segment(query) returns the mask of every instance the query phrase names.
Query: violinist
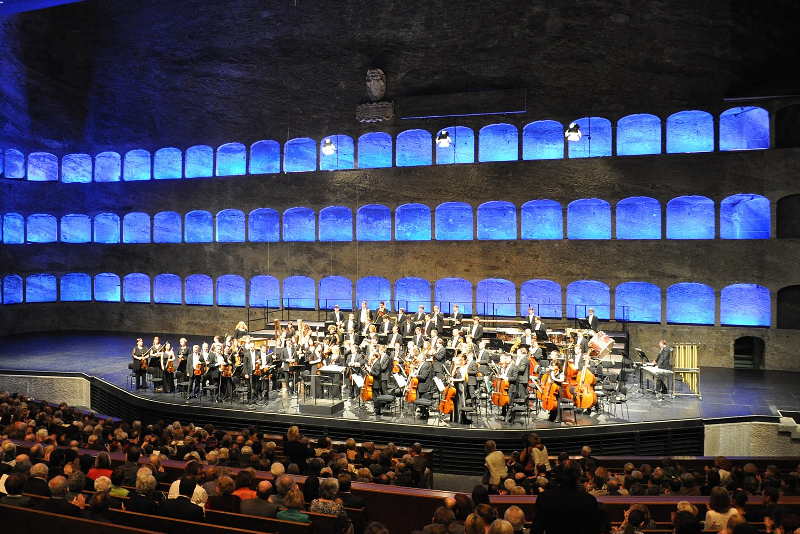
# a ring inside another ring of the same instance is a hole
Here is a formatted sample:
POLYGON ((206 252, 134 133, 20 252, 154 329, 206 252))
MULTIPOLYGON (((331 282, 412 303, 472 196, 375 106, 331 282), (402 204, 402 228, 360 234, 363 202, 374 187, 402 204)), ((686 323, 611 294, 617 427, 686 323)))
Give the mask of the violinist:
POLYGON ((183 377, 187 376, 187 364, 188 358, 191 353, 191 349, 187 346, 188 340, 185 338, 180 338, 179 343, 179 347, 177 352, 178 362, 177 364, 176 373, 182 373, 178 376, 183 377))
POLYGON ((471 420, 467 418, 466 414, 462 409, 467 405, 468 393, 467 385, 468 377, 468 367, 466 358, 464 354, 460 354, 455 357, 453 361, 454 368, 453 377, 453 382, 457 390, 456 403, 454 410, 454 417, 451 417, 451 421, 456 421, 462 424, 471 424, 471 420))
POLYGON ((393 325, 391 334, 388 336, 388 340, 387 344, 390 346, 394 346, 402 342, 402 336, 399 332, 398 325, 393 325))
POLYGON ((413 343, 419 348, 422 349, 424 345, 425 341, 425 337, 422 332, 422 327, 416 326, 414 335, 412 339, 413 343))
POLYGON ((446 359, 446 350, 441 339, 436 337, 435 345, 431 345, 433 353, 433 367, 434 375, 438 376, 441 378, 444 372, 444 366, 446 359))
POLYGON ((380 358, 380 369, 381 373, 380 378, 381 388, 381 393, 384 395, 392 394, 392 388, 390 388, 390 380, 392 379, 393 365, 393 359, 384 346, 379 346, 380 358))
POLYGON ((244 348, 241 363, 241 377, 248 389, 248 401, 251 402, 259 396, 261 387, 261 376, 257 376, 253 374, 258 361, 260 371, 261 367, 260 356, 256 350, 253 342, 248 340, 244 348))
MULTIPOLYGON (((546 371, 552 378, 555 383, 559 385, 564 381, 565 366, 561 362, 562 359, 558 351, 552 350, 549 355, 550 365, 546 371)), ((559 410, 558 405, 561 401, 561 387, 557 387, 556 390, 557 401, 556 408, 550 411, 548 419, 551 422, 557 422, 559 415, 559 410)))
POLYGON ((166 342, 164 345, 164 351, 161 353, 160 362, 161 369, 163 373, 163 387, 165 393, 173 393, 175 389, 175 383, 174 379, 176 366, 175 355, 170 343, 166 342))
MULTIPOLYGON (((417 370, 416 376, 418 380, 418 386, 417 390, 419 399, 420 398, 431 400, 432 396, 433 380, 433 372, 432 355, 424 356, 425 359, 417 370)), ((429 412, 428 408, 423 406, 421 408, 420 419, 428 419, 429 416, 429 412)))
POLYGON ((480 343, 480 347, 478 351, 477 361, 478 367, 478 371, 482 376, 487 377, 490 375, 490 364, 491 360, 489 351, 487 348, 488 341, 483 339, 480 343))
POLYGON ((396 318, 395 321, 395 325, 399 326, 403 324, 406 320, 407 317, 409 317, 405 312, 404 307, 403 309, 402 307, 398 309, 398 313, 396 318))
POLYGON ((337 345, 337 346, 341 344, 341 339, 339 335, 335 326, 331 324, 328 328, 328 333, 326 337, 326 342, 330 345, 337 345))
POLYGON ((383 317, 388 317, 390 311, 385 307, 385 302, 381 301, 378 308, 374 312, 373 316, 375 320, 381 321, 383 317))
POLYGON ((161 368, 161 357, 165 347, 161 343, 159 337, 155 336, 153 339, 153 346, 150 348, 148 365, 149 371, 152 375, 153 378, 163 378, 163 372, 161 368))
POLYGON ((222 354, 217 353, 217 374, 219 378, 219 390, 220 398, 231 398, 233 395, 233 375, 234 359, 239 353, 238 341, 233 340, 231 346, 224 348, 222 354))
POLYGON ((483 332, 483 328, 480 324, 480 318, 477 316, 473 316, 472 324, 467 331, 474 341, 477 342, 482 338, 483 332))
POLYGON ((464 340, 455 330, 451 339, 448 343, 446 348, 453 349, 458 349, 460 345, 464 344, 464 340))
POLYGON ((423 324, 425 320, 426 315, 424 307, 424 305, 419 305, 418 310, 414 315, 413 318, 414 323, 419 326, 423 324))
POLYGON ((233 336, 233 339, 240 340, 248 336, 248 329, 246 324, 244 321, 240 321, 236 326, 233 336))
POLYGON ((355 383, 352 378, 354 374, 361 374, 362 370, 366 365, 366 360, 356 345, 350 344, 346 340, 345 345, 345 355, 347 366, 347 375, 350 380, 350 398, 353 399, 360 393, 355 383))
POLYGON ((143 338, 137 338, 137 343, 132 352, 133 362, 133 369, 136 376, 136 389, 146 389, 147 387, 146 381, 147 367, 147 362, 149 359, 149 351, 143 347, 143 338))
POLYGON ((467 351, 466 353, 465 373, 467 377, 467 399, 471 404, 472 406, 476 406, 478 397, 478 380, 477 376, 478 372, 478 364, 474 354, 472 351, 467 351))
POLYGON ((355 332, 359 330, 359 326, 354 313, 349 313, 347 321, 343 324, 344 331, 349 333, 351 332, 355 332))
POLYGON ((356 319, 359 325, 359 329, 364 330, 366 325, 372 322, 373 318, 372 312, 369 308, 366 300, 361 302, 361 307, 358 311, 356 315, 356 319))
POLYGON ((434 327, 437 331, 442 332, 444 325, 444 316, 437 305, 434 305, 432 309, 431 317, 434 327))
POLYGON ((432 319, 430 314, 426 314, 423 322, 422 329, 422 333, 427 337, 431 337, 433 330, 435 330, 435 324, 432 319))
MULTIPOLYGON (((192 352, 187 361, 187 371, 190 375, 190 392, 189 399, 198 397, 201 391, 203 380, 204 368, 207 364, 206 354, 202 353, 199 345, 193 345, 192 352)), ((207 342, 202 345, 207 349, 207 342)))
POLYGON ((382 393, 382 385, 381 381, 382 375, 382 356, 375 346, 371 346, 370 349, 371 352, 368 370, 369 375, 373 377, 373 383, 372 387, 373 391, 372 397, 375 415, 381 415, 381 406, 377 399, 382 393))
POLYGON ((406 313, 404 322, 398 321, 398 324, 400 332, 403 337, 412 337, 415 332, 415 326, 413 322, 413 317, 406 313))
POLYGON ((276 358, 280 361, 281 369, 281 376, 286 388, 288 388, 290 383, 291 377, 290 367, 295 366, 298 361, 298 352, 294 345, 293 340, 290 338, 287 339, 283 348, 276 350, 276 358))
POLYGON ((380 329, 380 334, 387 336, 391 334, 393 330, 393 325, 387 313, 387 314, 383 315, 381 320, 380 329))

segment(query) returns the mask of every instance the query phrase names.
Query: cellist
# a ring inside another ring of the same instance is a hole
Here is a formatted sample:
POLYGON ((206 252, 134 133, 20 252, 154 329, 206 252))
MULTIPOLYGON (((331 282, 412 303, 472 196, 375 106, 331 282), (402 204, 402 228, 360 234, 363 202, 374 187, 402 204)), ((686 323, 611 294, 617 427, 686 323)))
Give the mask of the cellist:
POLYGON ((467 398, 472 406, 476 406, 478 397, 478 363, 472 350, 466 350, 466 357, 467 359, 465 368, 467 377, 467 398))
POLYGON ((513 411, 509 410, 509 406, 513 406, 516 393, 518 378, 518 371, 516 366, 512 359, 510 354, 504 354, 501 358, 501 378, 508 381, 509 385, 508 392, 509 404, 501 408, 501 415, 508 423, 512 422, 513 415, 513 411))

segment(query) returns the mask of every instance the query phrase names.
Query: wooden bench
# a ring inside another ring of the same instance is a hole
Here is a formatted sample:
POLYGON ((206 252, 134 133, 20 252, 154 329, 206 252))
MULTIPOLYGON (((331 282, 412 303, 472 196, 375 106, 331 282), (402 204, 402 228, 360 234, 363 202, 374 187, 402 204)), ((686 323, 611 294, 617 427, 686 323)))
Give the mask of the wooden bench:
POLYGON ((236 529, 248 530, 260 532, 276 532, 282 534, 302 534, 322 532, 327 534, 327 531, 314 529, 315 525, 258 516, 227 512, 210 510, 206 510, 206 520, 211 524, 228 527, 236 529))
POLYGON ((256 531, 213 524, 196 522, 126 511, 111 509, 110 514, 111 520, 117 525, 122 525, 134 528, 158 532, 165 534, 248 534, 258 532, 264 533, 264 530, 256 531))
POLYGON ((0 517, 4 531, 19 534, 73 534, 77 532, 84 534, 154 534, 156 531, 77 518, 30 509, 0 504, 0 517))

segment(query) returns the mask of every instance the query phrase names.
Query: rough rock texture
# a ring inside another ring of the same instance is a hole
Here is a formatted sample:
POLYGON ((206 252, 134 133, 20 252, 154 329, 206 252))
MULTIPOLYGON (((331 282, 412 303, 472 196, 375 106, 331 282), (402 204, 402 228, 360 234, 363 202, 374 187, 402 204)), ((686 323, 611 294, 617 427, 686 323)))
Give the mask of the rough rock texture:
POLYGON ((86 379, 77 377, 54 377, 30 375, 0 375, 0 390, 18 392, 31 398, 49 400, 56 399, 60 402, 65 402, 71 406, 78 406, 87 407, 91 406, 90 384, 86 379))

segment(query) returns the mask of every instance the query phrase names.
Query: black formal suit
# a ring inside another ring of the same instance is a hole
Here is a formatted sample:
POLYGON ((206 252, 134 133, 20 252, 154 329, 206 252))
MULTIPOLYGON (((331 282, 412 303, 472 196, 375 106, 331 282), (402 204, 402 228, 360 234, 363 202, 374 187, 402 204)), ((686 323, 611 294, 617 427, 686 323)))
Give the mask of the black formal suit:
POLYGON ((133 512, 151 515, 158 515, 160 508, 159 502, 146 495, 139 494, 135 492, 131 492, 128 500, 125 504, 126 510, 133 512))
POLYGON ((423 334, 415 334, 412 339, 413 343, 419 348, 420 348, 424 345, 425 337, 423 334))
POLYGON ((490 369, 489 365, 490 361, 490 354, 488 349, 481 349, 477 354, 478 370, 482 375, 487 376, 490 374, 490 369))
POLYGON ((240 505, 240 513, 245 514, 271 518, 275 518, 278 510, 278 505, 260 498, 244 499, 240 505))
POLYGON ((351 330, 355 332, 359 331, 359 325, 357 320, 356 319, 352 320, 348 319, 347 320, 344 325, 344 331, 346 332, 350 332, 351 330))
POLYGON ((416 323, 423 323, 425 320, 425 315, 426 315, 424 311, 420 312, 419 311, 415 313, 413 317, 413 321, 416 323))
POLYGON ((443 314, 440 313, 436 314, 432 314, 431 319, 434 325, 434 328, 441 334, 443 331, 444 323, 444 319, 443 314))
POLYGON ((361 329, 368 323, 363 319, 368 318, 370 323, 374 321, 374 315, 372 311, 367 309, 360 308, 354 311, 355 319, 359 325, 359 329, 361 329), (366 318, 362 318, 362 314, 364 314, 366 318))
POLYGON ((394 324, 390 321, 385 321, 380 323, 378 330, 379 333, 383 335, 388 335, 386 336, 391 335, 394 324))
MULTIPOLYGON (((661 369, 672 370, 671 357, 671 352, 668 346, 664 345, 659 352, 656 358, 656 365, 661 369)), ((656 388, 660 393, 668 393, 668 386, 663 378, 659 377, 657 381, 656 388)))
POLYGON ((0 504, 17 507, 33 509, 37 508, 37 502, 32 498, 27 496, 21 495, 6 495, 0 499, 0 504))
POLYGON ((432 332, 435 328, 435 324, 431 319, 430 321, 424 322, 422 327, 422 331, 423 333, 426 337, 430 337, 432 332))
POLYGON ((393 333, 389 334, 387 346, 393 347, 397 343, 403 344, 403 339, 401 334, 400 333, 394 334, 396 333, 393 333))
POLYGON ((515 365, 517 368, 518 377, 517 384, 517 397, 524 398, 527 394, 527 386, 530 374, 530 360, 528 356, 517 356, 515 359, 515 365))
POLYGON ((541 322, 535 323, 532 328, 533 332, 539 340, 544 341, 548 340, 547 332, 545 323, 541 322))
POLYGON ((459 331, 462 325, 463 319, 463 314, 460 312, 450 315, 450 324, 452 328, 453 332, 459 331))
POLYGON ((433 381, 433 367, 431 362, 426 360, 419 368, 416 376, 418 380, 418 397, 423 398, 430 399, 432 395, 433 381))
POLYGON ((602 531, 598 505, 596 498, 587 492, 583 491, 576 486, 568 487, 561 486, 544 491, 537 496, 535 504, 531 534, 570 534, 578 532, 585 534, 598 534, 602 531))
POLYGON ((81 509, 66 500, 63 498, 51 498, 42 500, 38 505, 38 510, 52 513, 74 517, 81 517, 81 509))
POLYGON ((360 497, 354 495, 350 492, 341 492, 337 494, 337 498, 341 499, 342 503, 346 508, 359 509, 363 509, 365 505, 364 500, 360 497))
POLYGON ((590 323, 589 324, 590 329, 596 332, 599 330, 598 319, 596 315, 590 315, 592 316, 587 316, 586 320, 590 323))
POLYGON ((473 322, 468 328, 468 334, 472 336, 474 342, 478 342, 482 337, 483 333, 483 329, 482 325, 478 324, 476 326, 473 322))
POLYGON ((256 362, 259 357, 259 355, 256 349, 253 350, 245 348, 243 352, 240 376, 245 381, 245 385, 249 388, 248 393, 248 401, 253 398, 254 392, 257 396, 261 377, 255 377, 252 373, 256 362))
POLYGON ((478 364, 474 358, 473 360, 469 361, 467 365, 467 379, 468 397, 471 399, 475 399, 477 396, 478 378, 477 380, 478 364))
POLYGON ((524 329, 525 328, 529 328, 533 331, 534 330, 535 320, 536 315, 527 315, 523 320, 524 329))
POLYGON ((406 319, 409 315, 405 313, 401 314, 398 313, 397 317, 395 319, 395 323, 399 326, 406 322, 406 319))
POLYGON ((162 516, 176 519, 199 522, 205 522, 203 510, 201 507, 191 502, 190 498, 182 495, 174 499, 167 499, 163 501, 160 506, 160 512, 162 516))
POLYGON ((433 369, 434 375, 441 377, 445 371, 444 366, 446 359, 446 350, 443 346, 438 348, 434 354, 433 369))
POLYGON ((44 497, 50 497, 51 493, 49 489, 48 483, 46 480, 36 477, 38 478, 29 478, 24 487, 23 493, 36 495, 44 497))
POLYGON ((414 335, 415 327, 414 323, 410 321, 406 321, 400 324, 399 329, 401 335, 405 337, 414 335))
POLYGON ((331 312, 330 317, 330 321, 336 324, 345 322, 345 313, 340 310, 339 312, 335 311, 331 312))
POLYGON ((382 355, 380 362, 380 370, 381 390, 382 394, 390 394, 389 381, 392 376, 393 364, 393 360, 390 354, 387 352, 382 355))
POLYGON ((125 477, 123 481, 123 486, 135 486, 136 480, 136 476, 137 472, 141 466, 137 463, 127 461, 119 467, 125 472, 125 477))

